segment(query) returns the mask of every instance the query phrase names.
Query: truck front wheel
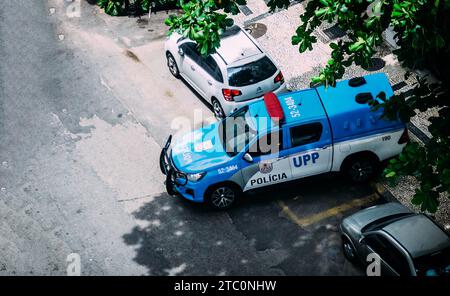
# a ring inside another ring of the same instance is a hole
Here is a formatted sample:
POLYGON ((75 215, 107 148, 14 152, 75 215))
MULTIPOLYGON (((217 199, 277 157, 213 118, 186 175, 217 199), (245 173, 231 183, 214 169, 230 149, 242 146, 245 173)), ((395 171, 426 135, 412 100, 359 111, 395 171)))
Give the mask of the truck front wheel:
POLYGON ((345 163, 343 169, 343 173, 352 181, 356 183, 362 183, 370 181, 376 174, 378 167, 378 161, 372 157, 364 155, 360 155, 362 156, 357 156, 349 158, 345 163))
POLYGON ((238 190, 237 186, 233 186, 229 184, 220 184, 209 188, 205 194, 206 202, 213 208, 219 210, 225 210, 231 207, 235 204, 238 197, 240 193, 240 190, 238 190))

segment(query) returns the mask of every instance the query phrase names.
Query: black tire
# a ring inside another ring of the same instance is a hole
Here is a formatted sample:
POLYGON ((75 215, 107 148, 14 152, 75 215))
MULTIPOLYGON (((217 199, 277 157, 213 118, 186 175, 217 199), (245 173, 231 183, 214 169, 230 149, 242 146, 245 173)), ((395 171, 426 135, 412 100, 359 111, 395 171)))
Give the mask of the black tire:
POLYGON ((343 237, 342 240, 342 248, 344 255, 348 261, 349 261, 352 263, 357 263, 357 252, 353 246, 353 245, 349 240, 347 237, 343 237))
POLYGON ((167 193, 172 196, 176 195, 176 190, 174 189, 173 174, 174 174, 173 170, 169 170, 167 173, 167 175, 165 183, 167 193))
POLYGON ((373 157, 369 155, 362 155, 358 156, 351 157, 345 161, 343 168, 343 172, 346 176, 350 180, 355 183, 364 183, 369 181, 374 178, 378 171, 379 165, 379 161, 373 157))
POLYGON ((175 60, 173 56, 169 51, 166 55, 167 59, 167 65, 171 74, 175 77, 178 78, 180 78, 180 75, 178 67, 175 60))
POLYGON ((238 198, 241 192, 239 188, 230 184, 222 184, 213 186, 208 189, 205 194, 205 200, 210 207, 217 210, 225 210, 230 208, 235 205, 238 198))
POLYGON ((214 97, 211 101, 213 109, 214 115, 219 121, 225 117, 225 113, 219 101, 215 98, 214 97))

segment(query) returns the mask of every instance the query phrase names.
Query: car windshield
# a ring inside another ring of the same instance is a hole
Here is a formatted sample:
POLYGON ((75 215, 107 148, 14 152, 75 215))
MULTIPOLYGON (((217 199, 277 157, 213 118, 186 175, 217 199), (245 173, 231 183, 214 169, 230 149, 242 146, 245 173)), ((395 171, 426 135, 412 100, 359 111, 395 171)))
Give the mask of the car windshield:
POLYGON ((228 155, 234 156, 244 149, 246 145, 250 142, 256 137, 257 133, 255 128, 255 124, 249 112, 249 108, 246 106, 227 117, 220 123, 219 128, 219 133, 220 139, 225 150, 228 155))
POLYGON ((254 62, 247 64, 241 66, 228 68, 228 73, 229 85, 237 87, 245 86, 257 83, 270 77, 277 71, 276 67, 266 55, 264 57, 254 62))
POLYGON ((431 275, 445 275, 450 276, 450 247, 447 248, 438 252, 431 254, 419 257, 414 260, 414 264, 416 268, 418 275, 426 276, 431 275))

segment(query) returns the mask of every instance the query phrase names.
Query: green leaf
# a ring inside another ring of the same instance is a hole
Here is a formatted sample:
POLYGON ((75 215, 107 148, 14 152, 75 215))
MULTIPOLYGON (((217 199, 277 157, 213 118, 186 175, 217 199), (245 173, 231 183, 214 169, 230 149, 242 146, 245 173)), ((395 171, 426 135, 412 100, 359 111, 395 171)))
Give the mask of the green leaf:
POLYGON ((320 83, 321 82, 321 78, 318 76, 314 76, 311 80, 312 83, 315 84, 320 83))
POLYGON ((417 192, 411 200, 411 203, 415 205, 421 205, 423 202, 425 198, 425 196, 422 192, 418 192, 418 194, 417 192))
POLYGON ((394 171, 392 171, 385 175, 386 178, 390 178, 396 176, 396 172, 394 171))
POLYGON ((318 18, 319 17, 327 13, 329 9, 327 8, 324 8, 316 10, 315 14, 318 18))
POLYGON ((224 24, 228 27, 229 27, 233 26, 234 22, 233 19, 229 18, 226 18, 224 24))

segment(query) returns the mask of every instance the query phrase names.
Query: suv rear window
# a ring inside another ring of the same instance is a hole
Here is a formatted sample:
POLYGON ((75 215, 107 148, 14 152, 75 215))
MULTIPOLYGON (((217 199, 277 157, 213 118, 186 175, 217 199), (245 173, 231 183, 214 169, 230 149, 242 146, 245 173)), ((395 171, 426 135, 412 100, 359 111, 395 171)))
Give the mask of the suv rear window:
POLYGON ((238 87, 245 86, 257 83, 270 77, 277 71, 276 67, 266 55, 264 57, 254 62, 237 67, 228 68, 228 73, 229 85, 238 87))

